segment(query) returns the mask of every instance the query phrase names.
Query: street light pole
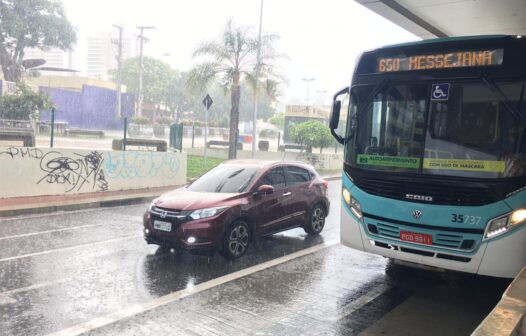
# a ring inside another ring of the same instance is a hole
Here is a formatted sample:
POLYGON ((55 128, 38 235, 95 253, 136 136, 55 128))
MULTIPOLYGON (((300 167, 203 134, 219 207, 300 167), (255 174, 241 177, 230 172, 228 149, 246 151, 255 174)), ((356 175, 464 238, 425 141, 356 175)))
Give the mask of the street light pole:
POLYGON ((121 105, 121 92, 122 70, 122 54, 123 40, 122 42, 123 36, 123 27, 118 25, 112 25, 119 30, 119 38, 117 43, 118 47, 117 62, 118 69, 117 70, 117 83, 116 112, 116 117, 118 118, 120 117, 122 112, 121 105))
POLYGON ((138 26, 136 27, 140 30, 140 34, 138 37, 140 41, 140 58, 139 77, 138 100, 138 116, 142 116, 143 108, 143 73, 144 69, 143 56, 143 43, 148 40, 144 35, 144 30, 156 28, 152 26, 138 26))
POLYGON ((255 159, 256 148, 257 126, 257 120, 258 98, 258 89, 260 69, 261 55, 261 39, 262 29, 263 7, 263 0, 260 0, 260 20, 259 25, 258 44, 256 66, 255 83, 254 102, 253 125, 252 149, 252 158, 255 159))
POLYGON ((302 81, 305 81, 307 85, 306 90, 307 88, 306 105, 309 106, 309 86, 310 82, 316 80, 315 78, 302 78, 302 81))

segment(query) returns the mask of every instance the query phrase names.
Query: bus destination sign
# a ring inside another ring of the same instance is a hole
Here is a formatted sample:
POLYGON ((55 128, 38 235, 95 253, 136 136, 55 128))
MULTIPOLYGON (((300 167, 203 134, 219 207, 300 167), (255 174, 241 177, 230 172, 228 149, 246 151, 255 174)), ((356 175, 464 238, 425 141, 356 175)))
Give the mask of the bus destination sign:
POLYGON ((380 57, 377 61, 377 72, 383 73, 388 72, 427 70, 468 67, 487 66, 493 66, 502 65, 504 52, 503 49, 495 49, 491 50, 481 50, 459 51, 443 53, 428 54, 409 56, 380 57))

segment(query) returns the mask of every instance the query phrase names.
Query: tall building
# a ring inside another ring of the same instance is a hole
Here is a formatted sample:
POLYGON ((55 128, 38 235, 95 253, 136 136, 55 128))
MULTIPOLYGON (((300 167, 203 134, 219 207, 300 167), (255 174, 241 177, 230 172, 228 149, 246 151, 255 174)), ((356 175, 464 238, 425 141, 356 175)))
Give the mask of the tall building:
POLYGON ((47 62, 43 66, 47 67, 62 68, 72 68, 72 51, 65 51, 58 49, 52 49, 44 51, 42 50, 31 48, 29 48, 24 51, 25 52, 24 59, 43 59, 47 62))
MULTIPOLYGON (((115 33, 102 32, 89 36, 87 40, 86 65, 86 73, 88 77, 96 78, 104 80, 108 80, 110 78, 109 71, 117 68, 116 56, 118 52, 118 47, 115 42, 119 41, 115 33)), ((125 36, 123 39, 123 60, 131 57, 135 57, 135 45, 133 37, 125 36)))

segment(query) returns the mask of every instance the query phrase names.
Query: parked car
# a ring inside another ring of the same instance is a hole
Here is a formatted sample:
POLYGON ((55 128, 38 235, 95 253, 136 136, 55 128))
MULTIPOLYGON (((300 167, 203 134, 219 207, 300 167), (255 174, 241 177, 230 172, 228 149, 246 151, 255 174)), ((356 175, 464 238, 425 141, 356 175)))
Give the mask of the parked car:
POLYGON ((143 219, 145 240, 150 244, 156 244, 166 248, 184 249, 197 254, 219 252, 228 259, 235 259, 243 256, 256 236, 263 236, 297 227, 303 227, 308 234, 317 235, 322 231, 330 205, 327 191, 328 185, 310 165, 292 162, 269 162, 253 160, 235 160, 223 163, 209 171, 187 186, 167 193, 154 200, 145 214, 143 219))

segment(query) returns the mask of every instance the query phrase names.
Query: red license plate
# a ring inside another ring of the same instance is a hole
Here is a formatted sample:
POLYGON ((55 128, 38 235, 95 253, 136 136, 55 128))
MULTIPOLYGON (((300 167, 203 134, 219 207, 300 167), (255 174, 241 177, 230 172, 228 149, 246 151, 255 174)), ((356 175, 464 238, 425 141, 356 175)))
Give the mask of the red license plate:
POLYGON ((428 245, 432 245, 432 235, 426 234, 417 233, 405 231, 400 231, 400 239, 403 241, 428 245))

